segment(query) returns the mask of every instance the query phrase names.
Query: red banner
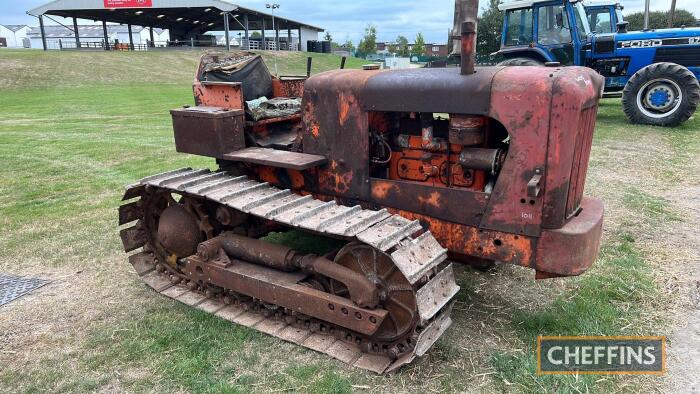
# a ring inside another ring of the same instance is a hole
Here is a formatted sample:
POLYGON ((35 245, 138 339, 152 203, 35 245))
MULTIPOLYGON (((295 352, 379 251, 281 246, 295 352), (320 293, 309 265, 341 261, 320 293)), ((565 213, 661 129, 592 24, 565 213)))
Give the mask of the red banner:
POLYGON ((152 0, 104 0, 104 8, 146 8, 152 7, 152 0))

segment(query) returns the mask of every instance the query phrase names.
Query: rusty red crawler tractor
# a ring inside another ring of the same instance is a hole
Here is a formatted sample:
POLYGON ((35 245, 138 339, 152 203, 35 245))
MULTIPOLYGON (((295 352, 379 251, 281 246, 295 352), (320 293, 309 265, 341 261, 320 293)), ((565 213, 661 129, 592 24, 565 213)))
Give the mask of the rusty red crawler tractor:
POLYGON ((532 268, 540 279, 581 274, 589 268, 598 254, 603 214, 601 201, 583 196, 602 78, 588 68, 502 67, 474 68, 473 57, 476 3, 463 26, 461 68, 396 70, 335 70, 307 77, 273 77, 257 54, 247 53, 207 54, 202 57, 194 83, 195 106, 172 110, 177 151, 216 158, 218 171, 181 169, 148 177, 128 187, 119 214, 119 224, 136 223, 120 232, 126 252, 139 250, 129 258, 142 279, 158 292, 219 316, 330 355, 358 367, 380 372, 395 370, 425 353, 450 325, 451 302, 458 290, 449 260, 481 265, 495 260, 532 268), (344 247, 321 256, 309 255, 259 239, 272 232, 294 229, 343 241, 344 247))

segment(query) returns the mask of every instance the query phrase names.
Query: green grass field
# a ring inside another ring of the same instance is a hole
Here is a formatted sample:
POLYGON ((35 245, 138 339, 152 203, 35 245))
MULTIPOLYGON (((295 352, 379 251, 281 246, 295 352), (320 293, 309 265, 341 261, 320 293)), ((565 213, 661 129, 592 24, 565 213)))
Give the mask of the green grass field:
MULTIPOLYGON (((429 355, 393 376, 377 376, 350 368, 334 360, 177 304, 146 289, 133 274, 121 249, 115 215, 124 186, 144 176, 182 166, 215 166, 211 159, 178 154, 174 151, 169 109, 192 103, 190 86, 198 56, 197 52, 89 53, 0 50, 0 144, 0 271, 52 278, 52 284, 30 296, 0 308, 0 392, 167 391, 198 392, 411 392, 418 391, 589 392, 667 390, 668 378, 592 376, 536 376, 534 347, 537 335, 670 335, 684 306, 680 290, 690 283, 681 264, 700 259, 691 242, 676 242, 675 233, 691 237, 698 219, 688 214, 686 188, 700 184, 700 121, 697 117, 675 130, 627 125, 618 100, 606 99, 601 104, 586 193, 605 200, 606 214, 603 250, 592 270, 579 278, 535 282, 533 272, 505 265, 491 272, 458 270, 461 291, 454 313, 454 326, 429 355)), ((306 54, 279 54, 278 65, 281 74, 304 74, 306 54)), ((340 60, 337 56, 315 55, 314 72, 338 67, 340 60)), ((359 67, 363 61, 352 59, 348 67, 359 67)))

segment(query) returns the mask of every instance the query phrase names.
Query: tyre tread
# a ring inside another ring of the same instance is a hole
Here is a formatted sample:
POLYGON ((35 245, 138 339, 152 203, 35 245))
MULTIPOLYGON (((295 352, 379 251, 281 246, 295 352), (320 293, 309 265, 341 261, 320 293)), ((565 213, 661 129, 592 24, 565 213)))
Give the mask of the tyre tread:
POLYGON ((646 124, 659 126, 672 127, 678 126, 688 120, 695 112, 700 102, 700 85, 693 73, 683 66, 673 63, 664 62, 649 65, 641 69, 630 78, 623 91, 622 103, 624 112, 630 122, 636 124, 646 124), (636 98, 638 91, 645 82, 659 77, 664 77, 674 80, 682 89, 684 98, 678 111, 674 114, 668 117, 656 119, 645 116, 637 107, 636 98))

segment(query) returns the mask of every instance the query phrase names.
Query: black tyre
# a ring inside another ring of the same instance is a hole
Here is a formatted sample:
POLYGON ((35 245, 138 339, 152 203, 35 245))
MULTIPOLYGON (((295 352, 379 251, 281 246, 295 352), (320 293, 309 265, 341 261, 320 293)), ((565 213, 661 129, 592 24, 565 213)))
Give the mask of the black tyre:
POLYGON ((514 58, 507 59, 499 63, 498 62, 498 66, 544 66, 544 63, 540 61, 535 59, 522 57, 514 58))
POLYGON ((633 75, 625 86, 622 97, 623 109, 630 122, 638 124, 644 124, 668 127, 675 127, 688 120, 695 112, 700 102, 700 85, 693 73, 683 66, 672 63, 656 63, 643 68, 633 75))

